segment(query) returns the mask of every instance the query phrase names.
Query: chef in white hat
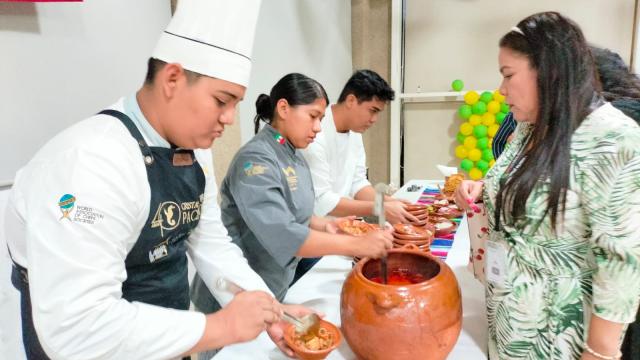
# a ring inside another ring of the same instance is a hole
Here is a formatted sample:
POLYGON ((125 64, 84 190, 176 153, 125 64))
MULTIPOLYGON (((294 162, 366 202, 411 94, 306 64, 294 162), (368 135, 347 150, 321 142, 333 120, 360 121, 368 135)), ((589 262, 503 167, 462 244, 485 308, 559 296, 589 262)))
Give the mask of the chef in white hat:
MULTIPOLYGON (((11 280, 21 293, 23 338, 28 359, 169 359, 252 339, 267 327, 281 348, 283 343, 278 322, 283 306, 275 300, 260 277, 252 271, 239 248, 231 242, 221 222, 210 147, 233 120, 237 104, 243 98, 250 73, 252 44, 260 0, 181 0, 174 18, 162 35, 150 60, 146 80, 141 89, 97 114, 67 129, 51 139, 17 175, 8 201, 6 235, 14 267, 11 280), (189 311, 187 252, 215 298, 227 306, 216 313, 207 315, 189 311), (234 296, 218 286, 222 281, 247 290, 234 296)), ((291 308, 287 311, 302 312, 302 308, 291 308)))

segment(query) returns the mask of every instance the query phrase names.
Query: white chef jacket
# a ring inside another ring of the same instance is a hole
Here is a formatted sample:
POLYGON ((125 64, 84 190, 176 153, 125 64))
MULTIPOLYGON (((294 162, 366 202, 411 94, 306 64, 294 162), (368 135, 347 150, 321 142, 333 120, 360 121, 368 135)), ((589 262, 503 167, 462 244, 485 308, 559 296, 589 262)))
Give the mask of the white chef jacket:
POLYGON ((308 148, 302 151, 304 156, 310 167, 312 176, 315 193, 314 214, 318 216, 324 216, 334 210, 342 197, 352 198, 363 188, 371 185, 366 176, 366 156, 361 134, 351 131, 344 133, 337 133, 331 107, 329 105, 322 123, 322 131, 317 134, 314 142, 310 144, 308 148))
MULTIPOLYGON (((171 309, 122 299, 121 286, 126 279, 125 258, 134 245, 149 215, 150 191, 146 170, 138 144, 119 120, 108 115, 95 115, 65 130, 49 141, 17 175, 8 202, 6 216, 6 238, 13 260, 28 269, 33 316, 40 342, 52 359, 163 359, 174 358, 192 348, 202 336, 206 317, 201 313, 171 309), (75 221, 72 214, 66 219, 58 202, 63 194, 72 194, 75 198, 75 212, 82 210, 83 216, 75 221)), ((199 273, 220 303, 227 304, 233 295, 218 288, 215 283, 223 276, 245 289, 270 291, 264 282, 248 265, 240 249, 232 243, 221 221, 210 149, 195 150, 196 158, 203 168, 206 182, 200 222, 188 240, 188 252, 199 273)), ((134 98, 134 110, 126 109, 123 98, 110 108, 130 114, 150 146, 170 146, 147 124, 134 98)))

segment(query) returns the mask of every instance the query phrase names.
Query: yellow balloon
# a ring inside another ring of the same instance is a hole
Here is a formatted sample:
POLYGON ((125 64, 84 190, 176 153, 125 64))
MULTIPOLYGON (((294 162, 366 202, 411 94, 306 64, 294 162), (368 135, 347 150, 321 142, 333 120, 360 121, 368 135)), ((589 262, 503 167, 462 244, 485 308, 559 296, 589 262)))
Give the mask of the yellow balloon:
POLYGON ((493 94, 493 98, 500 103, 504 102, 505 98, 504 95, 501 94, 499 90, 495 90, 493 94))
POLYGON ((482 171, 479 169, 475 167, 474 167, 469 171, 469 175, 472 180, 480 180, 482 177, 482 171))
POLYGON ((489 140, 488 145, 488 149, 492 149, 493 137, 490 137, 489 140))
POLYGON ((494 137, 498 130, 499 129, 499 125, 495 123, 488 127, 488 136, 490 137, 494 137))
POLYGON ((490 168, 493 167, 494 163, 495 165, 495 160, 492 159, 489 163, 489 166, 490 168))
POLYGON ((476 91, 468 91, 464 96, 464 100, 466 104, 471 105, 475 104, 478 100, 479 100, 480 96, 476 91))
POLYGON ((470 160, 475 162, 480 160, 482 156, 482 152, 478 149, 476 148, 472 148, 468 153, 468 157, 470 160))
MULTIPOLYGON (((464 144, 463 144, 466 149, 470 150, 474 149, 479 151, 476 147, 477 143, 477 139, 473 136, 469 136, 464 140, 464 144)), ((476 161, 478 160, 474 160, 472 161, 476 161)))
POLYGON ((462 134, 466 136, 472 134, 473 130, 473 124, 472 126, 469 122, 465 122, 460 125, 459 129, 462 134))
POLYGON ((480 125, 482 122, 482 118, 480 115, 474 114, 469 117, 468 122, 473 126, 480 125))
POLYGON ((491 101, 487 104, 487 111, 492 114, 495 114, 499 112, 500 110, 500 102, 495 100, 491 101))
POLYGON ((455 156, 458 158, 463 159, 467 157, 468 152, 464 145, 458 145, 455 149, 455 156))
POLYGON ((488 127, 496 123, 495 115, 491 113, 488 112, 482 115, 482 125, 484 125, 488 127))

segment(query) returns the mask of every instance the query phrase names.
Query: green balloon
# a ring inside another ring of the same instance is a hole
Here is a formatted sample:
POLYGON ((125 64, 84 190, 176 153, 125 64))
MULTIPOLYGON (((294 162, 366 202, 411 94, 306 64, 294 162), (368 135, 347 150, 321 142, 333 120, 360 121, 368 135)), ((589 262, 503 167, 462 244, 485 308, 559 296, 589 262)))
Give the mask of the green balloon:
POLYGON ((487 137, 488 130, 487 126, 483 125, 476 125, 473 129, 473 133, 475 137, 479 139, 487 137))
POLYGON ((464 139, 465 141, 466 136, 465 136, 460 132, 458 132, 456 136, 456 139, 459 144, 464 144, 464 139))
POLYGON ((480 100, 485 103, 488 103, 493 100, 493 93, 489 92, 490 91, 484 91, 480 96, 480 100))
POLYGON ((482 170, 482 174, 483 178, 485 177, 489 169, 485 169, 487 170, 482 170))
POLYGON ((459 107, 458 113, 462 119, 468 119, 472 114, 472 109, 470 105, 465 104, 459 107))
POLYGON ((486 149, 482 151, 482 160, 489 162, 494 159, 493 154, 491 149, 486 149))
POLYGON ((474 164, 473 161, 472 161, 468 159, 463 159, 460 164, 460 167, 464 170, 468 172, 469 170, 473 168, 474 164))
POLYGON ((472 106, 472 110, 473 114, 481 115, 485 113, 487 111, 487 107, 486 103, 482 101, 478 101, 472 106))
POLYGON ((464 82, 461 80, 457 79, 452 82, 451 86, 454 91, 460 91, 462 90, 464 86, 464 82))
POLYGON ((479 169, 484 172, 489 169, 489 164, 487 161, 483 160, 480 160, 476 162, 475 166, 479 169))
POLYGON ((507 113, 510 111, 509 105, 505 103, 502 103, 501 105, 501 109, 500 111, 506 114, 507 113))
POLYGON ((477 141, 476 147, 481 150, 487 149, 489 144, 489 140, 488 137, 482 137, 484 138, 479 138, 477 141))
POLYGON ((495 116, 496 117, 496 121, 500 126, 504 120, 506 116, 506 113, 502 112, 497 112, 495 116))

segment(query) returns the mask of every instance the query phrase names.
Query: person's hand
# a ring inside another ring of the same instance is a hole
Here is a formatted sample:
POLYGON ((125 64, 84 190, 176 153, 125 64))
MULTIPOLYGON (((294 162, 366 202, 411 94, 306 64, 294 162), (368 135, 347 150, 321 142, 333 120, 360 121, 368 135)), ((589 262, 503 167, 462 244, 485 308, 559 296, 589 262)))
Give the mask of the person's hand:
POLYGON ((388 222, 392 224, 401 223, 418 222, 417 218, 406 210, 406 203, 403 201, 396 201, 393 200, 384 202, 385 213, 385 217, 388 222))
POLYGON ((352 241, 354 241, 355 247, 354 256, 362 257, 379 258, 386 255, 388 250, 393 247, 393 237, 389 228, 383 230, 371 231, 361 237, 352 237, 352 241))
POLYGON ((354 220, 356 219, 356 216, 348 216, 344 217, 335 218, 325 224, 325 232, 329 233, 334 234, 338 233, 339 229, 338 225, 340 222, 354 220))
MULTIPOLYGON (((289 357, 293 358, 295 357, 294 353, 287 345, 284 339, 284 330, 288 327, 288 323, 284 321, 280 321, 267 326, 267 332, 271 339, 282 352, 289 357)), ((300 305, 286 305, 282 304, 282 309, 288 313, 296 317, 300 317, 314 312, 313 310, 300 305)), ((317 313, 319 317, 324 317, 325 314, 317 313)))
POLYGON ((476 211, 477 206, 474 205, 481 197, 484 185, 482 181, 464 180, 458 187, 455 193, 455 201, 458 207, 468 212, 476 211))
POLYGON ((279 322, 282 311, 282 305, 273 298, 270 294, 260 291, 242 291, 236 295, 230 303, 219 312, 223 316, 225 327, 232 336, 233 342, 243 342, 251 340, 257 337, 270 324, 279 322))

